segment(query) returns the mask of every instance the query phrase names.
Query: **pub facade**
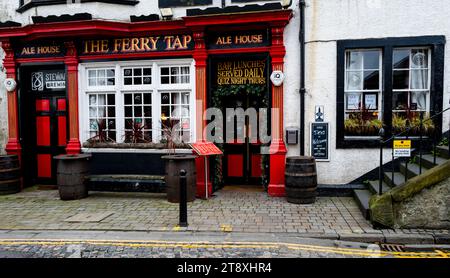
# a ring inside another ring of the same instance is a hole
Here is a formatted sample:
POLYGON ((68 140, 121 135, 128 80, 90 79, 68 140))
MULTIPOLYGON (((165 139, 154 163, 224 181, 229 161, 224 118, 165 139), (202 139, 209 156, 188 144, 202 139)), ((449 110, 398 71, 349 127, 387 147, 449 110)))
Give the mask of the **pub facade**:
MULTIPOLYGON (((264 186, 270 196, 283 196, 285 160, 287 156, 309 155, 316 156, 319 184, 344 186, 376 168, 378 161, 378 132, 383 123, 391 133, 394 120, 412 111, 437 112, 449 107, 448 71, 444 66, 449 56, 445 47, 450 25, 446 26, 445 12, 450 6, 443 0, 432 5, 418 4, 412 7, 404 0, 388 1, 325 0, 293 1, 207 1, 82 1, 77 3, 33 1, 4 1, 0 29, 4 73, 0 80, 14 80, 18 87, 8 90, 1 85, 2 148, 8 153, 21 155, 26 185, 55 183, 56 164, 52 158, 59 154, 92 153, 92 175, 164 176, 164 163, 160 158, 169 151, 167 129, 183 140, 173 148, 175 153, 193 153, 188 144, 210 140, 210 123, 218 117, 208 117, 208 108, 215 108, 225 113, 226 108, 255 109, 257 118, 264 114, 268 120, 255 126, 244 120, 242 130, 233 127, 233 131, 244 136, 218 143, 224 156, 197 159, 197 196, 205 196, 205 167, 209 173, 208 194, 230 184, 264 186), (404 13, 417 15, 414 26, 407 26, 398 19, 402 7, 404 13), (270 133, 270 140, 250 139, 250 133, 270 133), (419 14, 435 14, 433 8, 440 8, 435 19, 428 21, 419 14), (355 123, 363 113, 365 124, 355 123)), ((444 115, 435 124, 444 134, 448 129, 450 116, 444 115)), ((141 190, 160 190, 151 184, 141 190)), ((226 114, 222 120, 227 130, 226 114)))

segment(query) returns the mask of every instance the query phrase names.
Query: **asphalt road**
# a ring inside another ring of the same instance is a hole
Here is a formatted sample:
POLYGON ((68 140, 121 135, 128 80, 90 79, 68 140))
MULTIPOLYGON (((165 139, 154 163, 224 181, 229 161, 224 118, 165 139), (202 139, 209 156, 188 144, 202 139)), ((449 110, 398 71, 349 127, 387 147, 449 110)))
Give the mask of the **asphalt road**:
POLYGON ((438 245, 409 245, 393 247, 389 251, 375 243, 348 242, 325 239, 313 239, 296 237, 291 234, 229 233, 156 232, 116 232, 94 231, 0 231, 0 258, 450 258, 450 246, 438 245))

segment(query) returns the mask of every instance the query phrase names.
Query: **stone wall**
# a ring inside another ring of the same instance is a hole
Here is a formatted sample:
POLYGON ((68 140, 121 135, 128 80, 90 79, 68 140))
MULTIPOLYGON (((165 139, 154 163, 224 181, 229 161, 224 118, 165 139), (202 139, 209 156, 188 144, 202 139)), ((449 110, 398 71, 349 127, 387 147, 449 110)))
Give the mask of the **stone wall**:
POLYGON ((371 221, 375 224, 393 228, 444 229, 450 229, 450 159, 442 164, 429 170, 424 173, 409 180, 403 185, 396 187, 380 196, 375 194, 370 201, 371 221))
POLYGON ((450 229, 450 179, 448 179, 430 188, 424 190, 419 194, 402 202, 394 204, 394 209, 396 221, 395 226, 397 228, 418 228, 441 229, 450 229))

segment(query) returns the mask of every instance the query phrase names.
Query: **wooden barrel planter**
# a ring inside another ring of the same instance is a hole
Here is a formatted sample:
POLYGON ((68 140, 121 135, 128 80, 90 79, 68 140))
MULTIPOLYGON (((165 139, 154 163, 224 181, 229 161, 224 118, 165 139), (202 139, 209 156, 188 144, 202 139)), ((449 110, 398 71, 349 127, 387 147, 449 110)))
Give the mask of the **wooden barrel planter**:
POLYGON ((53 158, 58 161, 57 168, 57 180, 58 188, 61 200, 75 200, 84 198, 88 196, 88 189, 86 181, 86 177, 89 173, 89 163, 91 156, 90 154, 80 154, 76 155, 60 155, 53 158))
POLYGON ((314 157, 288 157, 286 160, 285 179, 286 185, 286 193, 287 201, 291 203, 298 204, 310 204, 315 202, 317 194, 317 178, 316 163, 314 157))
POLYGON ((180 178, 180 170, 184 169, 187 174, 187 201, 190 202, 194 201, 196 197, 196 192, 197 188, 196 183, 196 179, 197 175, 196 170, 195 159, 198 156, 192 155, 168 155, 161 158, 166 160, 165 171, 165 181, 167 197, 167 200, 172 203, 180 203, 180 188, 179 184, 180 178))
POLYGON ((20 164, 19 159, 17 155, 0 155, 0 195, 14 194, 20 192, 21 188, 21 175, 20 164))

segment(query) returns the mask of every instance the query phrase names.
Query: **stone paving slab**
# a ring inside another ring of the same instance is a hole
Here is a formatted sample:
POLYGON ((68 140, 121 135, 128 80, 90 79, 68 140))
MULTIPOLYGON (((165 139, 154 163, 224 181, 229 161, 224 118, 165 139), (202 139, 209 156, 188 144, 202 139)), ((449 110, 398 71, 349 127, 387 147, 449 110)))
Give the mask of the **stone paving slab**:
POLYGON ((369 222, 364 219, 353 199, 346 197, 319 197, 316 203, 308 205, 289 204, 284 198, 273 198, 262 192, 219 191, 210 200, 197 200, 188 204, 188 218, 189 226, 185 228, 177 227, 179 214, 178 205, 167 202, 164 194, 140 193, 118 193, 90 192, 90 196, 84 200, 66 201, 59 200, 57 191, 47 191, 30 190, 13 195, 0 196, 0 230, 73 230, 108 231, 203 232, 252 233, 280 233, 308 237, 331 239, 348 238, 361 240, 387 238, 410 242, 410 238, 420 235, 423 243, 428 243, 438 235, 442 237, 449 234, 448 230, 437 231, 421 230, 382 230, 374 229, 369 222), (65 220, 76 215, 92 213, 113 213, 99 222, 66 222, 65 220))

